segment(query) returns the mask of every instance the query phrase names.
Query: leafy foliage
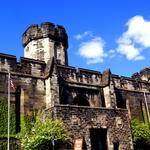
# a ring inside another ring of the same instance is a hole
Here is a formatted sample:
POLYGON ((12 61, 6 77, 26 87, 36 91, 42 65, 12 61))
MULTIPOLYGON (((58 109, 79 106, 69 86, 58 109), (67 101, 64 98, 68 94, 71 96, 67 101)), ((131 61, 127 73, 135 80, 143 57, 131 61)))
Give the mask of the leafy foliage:
MULTIPOLYGON (((9 140, 10 144, 10 149, 17 150, 21 149, 20 148, 20 141, 16 138, 14 138, 16 137, 11 135, 10 138, 10 142, 9 140)), ((6 150, 7 148, 8 140, 7 136, 0 136, 0 150, 6 150)))
POLYGON ((48 142, 49 143, 53 142, 52 141, 52 134, 53 132, 55 136, 54 138, 55 142, 60 141, 64 142, 67 141, 68 137, 68 134, 63 125, 62 121, 58 120, 54 120, 46 118, 42 118, 41 115, 38 115, 36 118, 36 120, 32 128, 29 131, 27 128, 23 131, 27 131, 25 132, 21 132, 19 135, 22 145, 25 150, 36 150, 38 148, 39 150, 41 146, 42 148, 42 145, 48 142))
MULTIPOLYGON (((67 132, 65 128, 64 127, 63 122, 59 120, 55 120, 41 117, 45 115, 41 114, 38 114, 38 116, 36 112, 31 113, 33 114, 31 115, 27 115, 21 114, 21 131, 16 137, 16 119, 15 110, 13 105, 11 105, 10 110, 10 136, 12 140, 10 140, 10 144, 12 144, 14 146, 19 146, 18 141, 20 141, 24 150, 32 150, 41 149, 39 150, 45 149, 52 149, 52 134, 53 132, 55 136, 54 139, 55 143, 60 142, 62 143, 68 140, 69 137, 67 132), (48 143, 48 147, 46 148, 45 147, 48 143)), ((0 147, 3 146, 7 147, 7 131, 8 111, 7 100, 6 98, 2 98, 0 101, 0 147)), ((0 148, 0 149, 4 149, 2 148, 0 148)))
MULTIPOLYGON (((7 100, 6 98, 2 98, 0 101, 0 135, 7 135, 8 125, 8 109, 7 100)), ((13 106, 14 105, 10 105, 10 134, 15 134, 16 132, 16 119, 15 110, 13 106)))
POLYGON ((35 122, 36 122, 36 112, 33 111, 31 115, 23 115, 25 114, 21 113, 21 133, 17 134, 20 135, 22 135, 20 134, 24 135, 28 132, 30 132, 32 128, 33 127, 35 122))
POLYGON ((146 141, 150 139, 150 126, 149 125, 142 122, 139 122, 139 121, 135 119, 131 121, 131 125, 133 137, 133 140, 134 144, 135 144, 141 141, 146 141))

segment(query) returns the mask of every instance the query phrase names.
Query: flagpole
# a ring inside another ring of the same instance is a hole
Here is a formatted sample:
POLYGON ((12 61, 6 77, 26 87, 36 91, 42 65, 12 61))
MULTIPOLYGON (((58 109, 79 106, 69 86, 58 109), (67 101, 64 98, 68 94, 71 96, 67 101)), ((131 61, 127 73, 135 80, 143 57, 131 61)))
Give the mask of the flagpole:
POLYGON ((10 66, 8 66, 8 141, 7 150, 8 150, 10 149, 9 145, 10 147, 10 66))

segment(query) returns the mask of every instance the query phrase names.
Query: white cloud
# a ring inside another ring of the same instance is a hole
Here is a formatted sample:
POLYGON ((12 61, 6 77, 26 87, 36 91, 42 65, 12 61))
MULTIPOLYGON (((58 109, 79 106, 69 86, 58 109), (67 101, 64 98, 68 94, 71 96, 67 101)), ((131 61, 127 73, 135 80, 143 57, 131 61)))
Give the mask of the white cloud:
POLYGON ((122 35, 117 41, 118 45, 117 52, 123 55, 125 55, 128 60, 143 60, 144 58, 144 56, 142 54, 143 50, 149 48, 150 48, 150 21, 145 20, 142 16, 136 16, 132 18, 127 22, 126 26, 128 26, 128 30, 122 34, 122 35))
POLYGON ((144 59, 144 56, 140 55, 139 49, 135 48, 133 44, 121 44, 117 47, 119 48, 117 49, 120 54, 125 55, 128 60, 140 60, 144 59))
POLYGON ((87 59, 87 64, 91 64, 102 63, 105 56, 106 58, 107 54, 104 53, 104 41, 99 37, 97 37, 90 40, 91 41, 81 43, 80 47, 78 51, 79 55, 82 56, 82 57, 87 59))
POLYGON ((84 33, 75 35, 74 37, 76 40, 80 40, 87 36, 92 37, 93 37, 92 32, 90 31, 85 31, 84 33))
POLYGON ((108 52, 108 57, 110 58, 114 58, 116 55, 116 51, 114 49, 110 49, 108 52))

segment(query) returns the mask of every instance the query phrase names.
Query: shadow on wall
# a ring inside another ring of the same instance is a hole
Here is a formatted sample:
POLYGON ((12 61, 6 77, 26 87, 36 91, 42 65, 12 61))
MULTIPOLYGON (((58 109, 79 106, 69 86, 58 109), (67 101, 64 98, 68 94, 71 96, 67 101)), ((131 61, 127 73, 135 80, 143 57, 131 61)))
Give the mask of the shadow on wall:
POLYGON ((19 85, 16 89, 15 96, 15 106, 16 120, 16 133, 20 132, 20 100, 21 92, 21 88, 19 85))
POLYGON ((78 94, 74 99, 72 103, 72 105, 86 106, 90 106, 89 102, 88 101, 86 96, 81 94, 78 94))

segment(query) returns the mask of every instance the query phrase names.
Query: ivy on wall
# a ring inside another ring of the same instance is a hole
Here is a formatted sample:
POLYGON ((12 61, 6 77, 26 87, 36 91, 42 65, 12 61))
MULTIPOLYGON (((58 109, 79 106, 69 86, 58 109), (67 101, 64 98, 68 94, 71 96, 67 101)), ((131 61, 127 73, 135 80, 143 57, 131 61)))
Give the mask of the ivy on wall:
MULTIPOLYGON (((7 135, 8 129, 8 109, 7 98, 1 98, 0 101, 0 135, 3 136, 7 135)), ((10 109, 10 134, 12 134, 12 135, 16 133, 16 118, 14 106, 11 104, 10 109)))

